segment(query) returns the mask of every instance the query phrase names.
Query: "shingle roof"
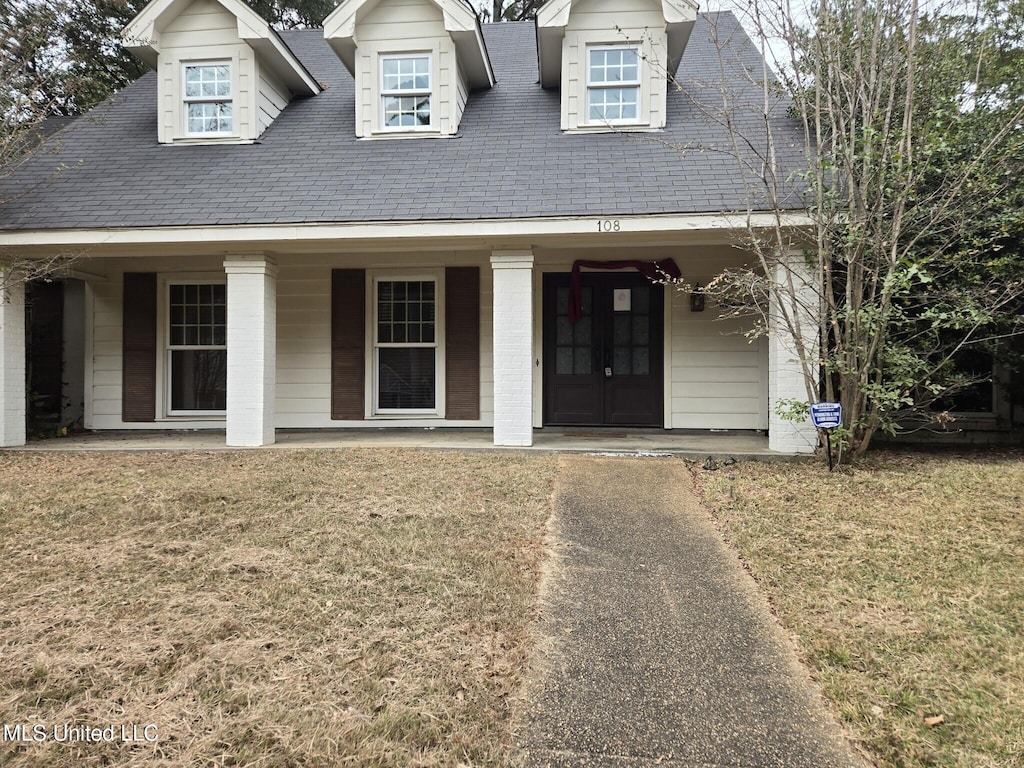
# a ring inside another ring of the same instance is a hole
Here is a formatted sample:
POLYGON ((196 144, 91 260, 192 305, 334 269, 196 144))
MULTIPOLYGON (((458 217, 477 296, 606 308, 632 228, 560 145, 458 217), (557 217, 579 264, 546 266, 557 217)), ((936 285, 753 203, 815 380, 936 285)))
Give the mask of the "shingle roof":
MULTIPOLYGON (((282 32, 283 39, 327 90, 317 96, 293 101, 255 145, 165 146, 157 144, 156 77, 150 72, 59 134, 57 146, 39 151, 0 184, 0 229, 37 229, 274 223, 434 220, 745 211, 749 203, 730 138, 717 116, 721 108, 719 56, 711 37, 731 40, 725 59, 726 81, 736 105, 731 120, 754 144, 765 144, 760 90, 743 70, 760 75, 760 56, 730 13, 700 16, 677 75, 682 90, 670 90, 665 131, 646 133, 562 134, 559 95, 539 88, 534 24, 530 22, 491 24, 483 27, 498 82, 493 89, 471 95, 457 136, 449 139, 363 140, 355 139, 353 80, 316 30, 282 32)), ((792 168, 802 166, 799 127, 783 120, 774 133, 778 152, 792 168)), ((790 208, 800 207, 799 194, 792 193, 790 208)), ((781 118, 785 103, 774 105, 781 118)), ((746 158, 757 171, 757 159, 746 158)))

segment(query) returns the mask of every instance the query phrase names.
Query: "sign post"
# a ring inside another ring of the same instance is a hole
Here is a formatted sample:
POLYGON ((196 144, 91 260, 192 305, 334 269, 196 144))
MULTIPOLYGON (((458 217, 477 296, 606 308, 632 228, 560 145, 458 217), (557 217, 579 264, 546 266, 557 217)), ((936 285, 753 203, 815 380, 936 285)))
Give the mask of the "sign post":
POLYGON ((833 462, 831 448, 831 434, 833 429, 840 426, 842 422, 842 408, 840 403, 827 403, 823 402, 811 404, 810 408, 812 421, 815 427, 825 431, 829 467, 830 473, 833 469, 833 462))

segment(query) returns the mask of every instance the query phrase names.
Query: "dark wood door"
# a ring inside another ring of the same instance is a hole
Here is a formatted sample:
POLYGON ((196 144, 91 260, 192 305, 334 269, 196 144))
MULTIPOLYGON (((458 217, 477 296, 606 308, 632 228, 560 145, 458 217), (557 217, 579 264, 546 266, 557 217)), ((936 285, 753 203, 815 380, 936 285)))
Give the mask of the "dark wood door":
POLYGON ((555 425, 606 425, 661 426, 663 422, 663 288, 634 273, 585 273, 581 276, 583 317, 573 324, 568 317, 570 283, 568 274, 547 274, 544 280, 544 397, 545 423, 555 425))

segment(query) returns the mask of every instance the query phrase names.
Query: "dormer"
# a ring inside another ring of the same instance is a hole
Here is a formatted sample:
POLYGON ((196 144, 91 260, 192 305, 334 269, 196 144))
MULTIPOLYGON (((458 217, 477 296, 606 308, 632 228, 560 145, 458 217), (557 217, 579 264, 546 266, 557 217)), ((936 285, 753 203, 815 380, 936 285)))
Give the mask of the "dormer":
POLYGON ((559 88, 561 95, 561 129, 568 132, 595 132, 615 130, 655 130, 665 127, 668 80, 674 77, 696 19, 698 6, 690 0, 551 0, 538 11, 536 19, 541 87, 550 89, 559 88))
POLYGON ((355 80, 356 135, 361 138, 446 137, 456 135, 470 91, 493 87, 495 79, 475 10, 461 0, 344 0, 324 21, 324 36, 355 80))
POLYGON ((257 140, 293 97, 316 95, 321 88, 266 21, 240 0, 153 0, 123 29, 123 45, 156 70, 158 77, 158 142, 166 144, 228 143, 250 143, 257 140))

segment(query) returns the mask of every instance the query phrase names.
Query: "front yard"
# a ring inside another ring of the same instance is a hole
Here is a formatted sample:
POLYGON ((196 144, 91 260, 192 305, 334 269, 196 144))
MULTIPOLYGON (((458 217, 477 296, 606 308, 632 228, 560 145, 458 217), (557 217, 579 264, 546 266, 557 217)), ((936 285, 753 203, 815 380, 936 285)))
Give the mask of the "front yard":
POLYGON ((733 468, 736 499, 730 499, 728 469, 713 473, 694 470, 728 540, 735 545, 771 601, 782 623, 793 633, 802 656, 850 733, 880 767, 949 766, 972 768, 1024 766, 1024 458, 1019 454, 950 455, 915 453, 878 453, 851 473, 830 473, 819 464, 741 464, 733 468))
POLYGON ((511 751, 510 715, 525 667, 556 459, 548 456, 370 450, 132 454, 0 454, 0 722, 11 729, 0 742, 0 764, 7 766, 163 765, 316 766, 491 765, 504 763, 511 751), (66 729, 117 726, 111 742, 106 735, 66 729))

